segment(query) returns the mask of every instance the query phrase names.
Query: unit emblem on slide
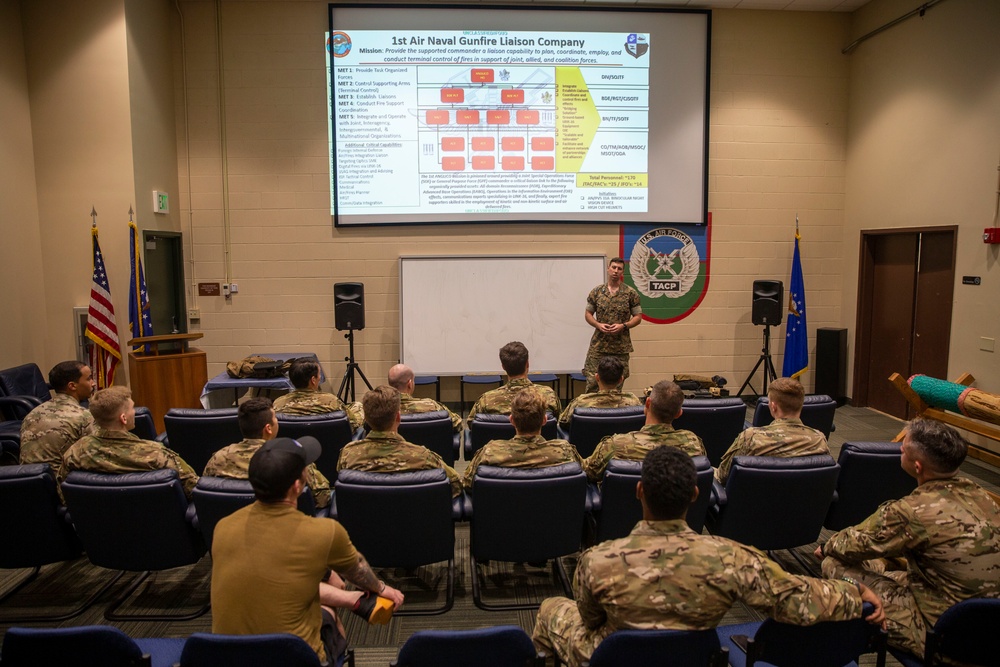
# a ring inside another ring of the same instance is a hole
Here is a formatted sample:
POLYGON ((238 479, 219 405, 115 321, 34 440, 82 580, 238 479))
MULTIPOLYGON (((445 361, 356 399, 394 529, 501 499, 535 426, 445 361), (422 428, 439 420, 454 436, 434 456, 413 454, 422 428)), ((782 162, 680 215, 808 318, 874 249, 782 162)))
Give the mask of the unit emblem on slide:
POLYGON ((627 36, 625 45, 625 51, 630 55, 637 59, 647 53, 649 46, 646 35, 633 33, 627 36))
POLYGON ((651 228, 638 225, 625 225, 622 236, 622 255, 627 261, 625 280, 640 293, 644 320, 665 323, 681 319, 691 313, 704 297, 708 282, 708 226, 689 225, 682 230, 670 227, 651 228))
POLYGON ((340 31, 334 31, 331 35, 328 41, 328 49, 334 57, 341 58, 346 56, 350 53, 352 46, 352 42, 350 37, 346 32, 340 31))

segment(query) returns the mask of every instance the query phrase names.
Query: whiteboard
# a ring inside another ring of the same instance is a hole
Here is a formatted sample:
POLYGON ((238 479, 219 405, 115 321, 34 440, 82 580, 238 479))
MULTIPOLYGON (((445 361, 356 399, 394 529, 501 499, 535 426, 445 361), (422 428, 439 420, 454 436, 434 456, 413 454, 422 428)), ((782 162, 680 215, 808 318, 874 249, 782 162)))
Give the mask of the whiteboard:
POLYGON ((532 372, 564 373, 581 372, 593 330, 585 321, 586 298, 590 290, 606 280, 605 255, 525 255, 517 256, 400 256, 400 321, 401 361, 413 368, 418 375, 459 375, 469 373, 502 373, 498 355, 500 347, 511 341, 521 341, 529 349, 529 365, 532 372))

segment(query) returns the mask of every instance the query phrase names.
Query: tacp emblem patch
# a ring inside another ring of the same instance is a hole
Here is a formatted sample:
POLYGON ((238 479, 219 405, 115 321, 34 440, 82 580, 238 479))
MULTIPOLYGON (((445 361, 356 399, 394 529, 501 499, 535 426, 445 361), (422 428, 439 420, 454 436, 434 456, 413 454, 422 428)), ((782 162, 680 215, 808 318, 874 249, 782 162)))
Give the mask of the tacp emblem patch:
POLYGON ((667 323, 681 320, 695 310, 706 294, 709 280, 709 249, 710 223, 705 225, 686 225, 674 227, 652 227, 641 225, 626 225, 622 227, 621 254, 626 261, 625 282, 639 291, 644 319, 656 323, 667 323))

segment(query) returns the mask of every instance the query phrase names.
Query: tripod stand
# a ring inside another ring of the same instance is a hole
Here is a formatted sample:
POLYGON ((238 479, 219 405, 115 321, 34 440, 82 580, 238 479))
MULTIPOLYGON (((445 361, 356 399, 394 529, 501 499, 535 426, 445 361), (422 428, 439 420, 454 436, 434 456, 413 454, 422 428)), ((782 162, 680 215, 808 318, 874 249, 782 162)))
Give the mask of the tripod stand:
POLYGON ((766 393, 770 382, 778 377, 771 359, 770 352, 770 324, 764 324, 762 354, 742 385, 736 396, 741 396, 744 389, 748 387, 752 390, 757 398, 766 393), (751 379, 763 363, 763 380, 762 393, 758 393, 751 384, 751 379))
POLYGON ((343 336, 349 340, 349 356, 344 358, 347 363, 346 371, 337 394, 341 401, 347 403, 348 391, 350 398, 350 402, 355 402, 355 380, 354 373, 357 372, 369 390, 373 388, 358 364, 355 362, 354 351, 354 329, 348 329, 348 332, 343 336))

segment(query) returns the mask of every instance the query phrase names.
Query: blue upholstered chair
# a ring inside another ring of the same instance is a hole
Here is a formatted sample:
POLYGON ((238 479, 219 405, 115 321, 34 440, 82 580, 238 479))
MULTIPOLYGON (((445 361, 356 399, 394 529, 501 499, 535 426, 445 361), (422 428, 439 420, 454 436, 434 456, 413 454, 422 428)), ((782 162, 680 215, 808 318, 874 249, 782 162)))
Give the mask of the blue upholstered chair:
POLYGON ((469 630, 430 630, 418 631, 409 637, 400 650, 397 658, 390 663, 390 667, 467 667, 473 665, 477 667, 527 667, 536 663, 541 665, 531 640, 522 628, 508 625, 469 630))
POLYGON ((508 610, 537 609, 540 603, 492 604, 483 600, 477 563, 491 560, 533 563, 552 560, 554 573, 570 598, 572 593, 561 557, 578 551, 581 545, 587 496, 587 480, 578 463, 567 463, 550 467, 529 469, 479 466, 473 481, 470 549, 472 568, 473 599, 477 607, 487 610, 508 610))
POLYGON ((600 441, 606 436, 639 430, 645 423, 644 406, 633 406, 606 408, 583 407, 574 409, 568 432, 569 439, 583 458, 591 455, 600 441))
POLYGON ((16 464, 20 459, 20 432, 23 418, 33 409, 34 405, 23 397, 8 397, 0 396, 0 466, 16 464))
MULTIPOLYGON (((642 517, 641 503, 636 497, 636 485, 641 477, 642 461, 613 459, 608 463, 600 489, 600 507, 596 514, 596 543, 627 536, 642 517)), ((691 457, 697 469, 698 500, 689 507, 686 519, 689 526, 695 531, 700 533, 703 529, 710 502, 714 476, 714 471, 706 456, 691 457)))
POLYGON ((815 541, 818 537, 833 498, 840 467, 829 455, 818 455, 792 458, 735 456, 725 487, 715 484, 714 490, 719 502, 709 510, 707 525, 710 532, 764 550, 792 549, 815 541))
POLYGON ((441 606, 430 609, 412 606, 412 600, 397 615, 434 615, 447 612, 453 606, 455 573, 454 558, 454 521, 462 519, 462 497, 452 499, 451 486, 444 470, 440 469, 392 473, 382 473, 342 470, 335 485, 336 517, 351 537, 352 542, 372 566, 380 568, 396 567, 409 569, 440 562, 447 562, 445 603, 441 606))
MULTIPOLYGON (((215 526, 223 518, 255 501, 255 495, 249 480, 205 476, 201 476, 192 494, 192 502, 196 510, 196 523, 209 550, 211 549, 215 526)), ((308 486, 298 498, 298 509, 307 515, 325 517, 329 516, 328 507, 318 511, 308 486)))
POLYGON ((28 396, 36 405, 51 399, 50 389, 39 367, 34 362, 14 367, 0 370, 0 396, 28 396))
POLYGON ((220 449, 243 439, 239 428, 236 408, 210 409, 171 408, 164 417, 164 424, 166 435, 165 443, 196 471, 200 474, 213 454, 220 449))
MULTIPOLYGON (((468 422, 465 437, 465 460, 470 461, 476 452, 491 440, 513 438, 516 434, 515 428, 510 421, 510 414, 476 414, 468 422)), ((547 439, 554 439, 558 437, 556 417, 550 413, 546 413, 546 422, 542 428, 541 435, 547 439)))
POLYGON ((483 375, 475 374, 467 374, 460 377, 460 406, 461 414, 465 415, 465 386, 468 384, 480 385, 495 384, 499 386, 502 384, 503 376, 494 374, 483 375))
POLYGON ((807 627, 783 623, 770 618, 764 621, 718 627, 717 632, 722 645, 729 649, 729 664, 733 667, 750 667, 759 663, 779 667, 857 667, 857 661, 862 654, 875 652, 877 667, 884 667, 886 659, 886 634, 877 627, 866 622, 863 618, 873 613, 874 607, 869 603, 864 603, 861 618, 844 621, 819 623, 807 627), (736 637, 743 637, 737 645, 736 637))
POLYGON ((587 378, 583 373, 570 373, 567 377, 567 394, 566 398, 568 402, 576 396, 575 388, 577 383, 582 383, 585 389, 587 378))
POLYGON ((858 524, 873 513, 883 502, 904 497, 916 487, 916 480, 908 475, 900 466, 901 455, 899 442, 847 442, 842 447, 838 460, 841 470, 839 475, 835 500, 829 510, 823 526, 834 531, 858 524))
MULTIPOLYGON (((295 635, 283 633, 256 635, 223 635, 203 633, 194 633, 185 644, 178 663, 180 667, 288 667, 319 667, 321 663, 315 651, 302 639, 295 635)), ((335 665, 354 664, 353 652, 349 649, 335 660, 335 665)))
MULTIPOLYGON (((6 508, 0 515, 0 535, 5 536, 3 547, 0 551, 0 568, 7 569, 33 568, 30 573, 0 598, 0 602, 6 601, 37 578, 42 565, 79 558, 83 551, 83 547, 57 494, 54 475, 48 464, 0 466, 0 507, 6 508)), ((43 615, 31 614, 0 618, 1 623, 48 621, 53 622, 74 618, 90 607, 99 596, 118 580, 119 576, 111 579, 75 608, 67 612, 43 615)))
POLYGON ((999 665, 996 648, 989 638, 1000 626, 1000 599, 973 598, 958 603, 945 611, 926 635, 925 653, 922 660, 892 647, 888 651, 905 667, 937 667, 945 664, 945 658, 963 664, 989 666, 999 665))
POLYGON ((723 456, 740 432, 744 429, 746 414, 746 404, 738 397, 711 399, 685 399, 682 406, 682 414, 673 421, 673 428, 692 431, 702 439, 709 459, 713 466, 718 466, 723 456))
POLYGON ((0 465, 16 464, 19 460, 20 452, 20 433, 23 420, 33 408, 39 404, 37 400, 29 396, 0 396, 0 465))
POLYGON ((560 396, 560 390, 561 386, 559 375, 552 373, 529 373, 528 378, 533 384, 545 384, 551 387, 557 396, 560 396))
POLYGON ((675 630, 619 630, 606 637, 594 651, 589 661, 583 663, 584 667, 660 667, 664 665, 674 665, 688 667, 727 667, 728 650, 720 646, 719 638, 714 630, 689 631, 675 630))
MULTIPOLYGON (((801 420, 806 425, 823 432, 825 437, 829 438, 831 432, 835 430, 834 419, 837 402, 826 394, 806 396, 804 402, 801 414, 801 420)), ((774 421, 768 406, 770 401, 764 396, 758 399, 752 421, 748 426, 766 426, 774 421)))
POLYGON ((141 573, 104 613, 107 620, 190 620, 208 612, 208 603, 193 613, 145 615, 141 614, 120 614, 116 612, 153 572, 196 564, 206 552, 202 537, 195 526, 195 509, 189 505, 175 470, 163 469, 155 471, 121 474, 103 474, 79 471, 71 472, 61 486, 75 526, 90 561, 99 567, 141 573))
POLYGON ((135 426, 131 431, 141 439, 155 441, 163 441, 159 434, 157 434, 154 421, 151 413, 147 407, 141 406, 135 407, 135 426))
POLYGON ((429 376, 416 376, 414 379, 415 386, 435 385, 435 399, 440 403, 441 389, 440 377, 436 375, 431 375, 429 376))
POLYGON ((279 435, 283 437, 297 438, 308 435, 316 438, 322 446, 320 458, 316 462, 316 467, 333 484, 337 477, 337 463, 341 451, 355 436, 346 413, 342 411, 310 415, 294 415, 278 414, 279 435))
POLYGON ((0 663, 5 667, 36 667, 40 665, 72 665, 76 667, 172 667, 180 659, 185 640, 172 638, 132 639, 119 629, 108 626, 82 626, 63 628, 25 628, 13 627, 7 630, 0 655, 0 663))
POLYGON ((460 434, 455 433, 450 415, 445 410, 421 413, 401 414, 398 432, 406 441, 424 446, 440 455, 449 466, 453 466, 459 455, 460 439, 460 434))

